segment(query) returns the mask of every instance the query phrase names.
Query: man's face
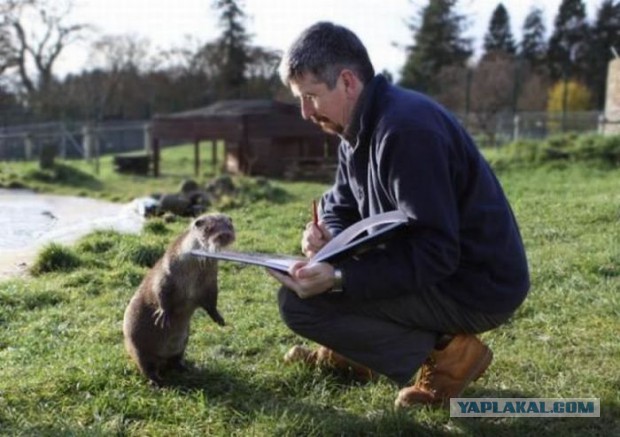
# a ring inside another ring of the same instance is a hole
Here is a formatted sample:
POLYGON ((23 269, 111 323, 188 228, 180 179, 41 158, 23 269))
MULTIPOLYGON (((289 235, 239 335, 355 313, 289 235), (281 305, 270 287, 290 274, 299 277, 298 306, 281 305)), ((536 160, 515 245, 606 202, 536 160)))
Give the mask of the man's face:
POLYGON ((349 121, 351 103, 347 98, 345 87, 342 79, 342 75, 339 77, 335 87, 330 90, 325 83, 319 82, 312 73, 307 73, 302 76, 290 81, 291 90, 294 96, 300 100, 301 110, 303 118, 308 119, 321 126, 324 131, 333 134, 342 134, 349 121))

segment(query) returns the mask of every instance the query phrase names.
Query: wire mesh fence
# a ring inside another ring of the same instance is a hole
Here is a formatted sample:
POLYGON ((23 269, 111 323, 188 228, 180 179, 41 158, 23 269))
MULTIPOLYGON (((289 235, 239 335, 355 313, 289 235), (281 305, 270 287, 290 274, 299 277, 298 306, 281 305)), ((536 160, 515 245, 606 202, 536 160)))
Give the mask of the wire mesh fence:
MULTIPOLYGON (((90 159, 103 155, 142 151, 148 152, 150 144, 149 120, 108 122, 95 124, 83 123, 41 123, 0 127, 0 160, 6 161, 25 160, 36 160, 44 149, 52 149, 60 159, 90 159)), ((456 114, 457 117, 481 146, 499 146, 520 139, 543 139, 551 135, 573 132, 580 133, 607 133, 612 130, 612 121, 606 120, 602 113, 598 111, 554 113, 546 112, 522 112, 515 114, 509 112, 456 114)))
POLYGON ((54 148, 58 156, 63 159, 89 159, 99 155, 121 153, 146 149, 148 137, 148 121, 133 121, 129 122, 113 122, 97 124, 79 123, 47 123, 20 125, 0 128, 0 160, 32 160, 37 158, 45 148, 54 148))
POLYGON ((500 146, 514 141, 526 139, 531 140, 541 140, 550 136, 571 133, 587 134, 592 133, 605 133, 610 121, 606 120, 602 112, 596 111, 585 111, 581 112, 522 112, 515 114, 508 112, 494 114, 482 113, 456 114, 462 123, 466 126, 471 135, 475 137, 481 146, 500 146))

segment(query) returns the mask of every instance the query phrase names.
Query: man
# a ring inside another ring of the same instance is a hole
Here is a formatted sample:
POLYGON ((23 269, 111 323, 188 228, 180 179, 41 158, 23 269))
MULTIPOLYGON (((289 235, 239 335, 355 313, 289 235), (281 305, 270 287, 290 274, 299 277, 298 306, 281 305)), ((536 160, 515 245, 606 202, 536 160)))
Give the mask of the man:
POLYGON ((355 34, 343 27, 322 21, 305 30, 286 52, 279 70, 283 81, 301 101, 302 116, 320 125, 324 130, 340 136, 339 165, 333 187, 322 196, 319 226, 309 223, 302 237, 302 250, 310 257, 335 235, 359 220, 379 213, 400 209, 412 219, 413 225, 406 235, 334 265, 323 263, 311 266, 302 261, 289 270, 290 276, 269 272, 284 285, 279 294, 280 312, 286 324, 295 332, 322 345, 315 352, 297 345, 285 356, 285 360, 350 369, 357 377, 368 378, 379 372, 402 386, 395 404, 404 407, 415 403, 440 404, 459 395, 468 384, 482 375, 492 360, 491 350, 474 335, 497 327, 506 321, 523 301, 530 285, 526 258, 518 227, 502 188, 468 134, 453 116, 426 96, 390 85, 383 76, 375 74, 366 50, 355 34), (418 378, 412 386, 411 380, 419 368, 418 378))

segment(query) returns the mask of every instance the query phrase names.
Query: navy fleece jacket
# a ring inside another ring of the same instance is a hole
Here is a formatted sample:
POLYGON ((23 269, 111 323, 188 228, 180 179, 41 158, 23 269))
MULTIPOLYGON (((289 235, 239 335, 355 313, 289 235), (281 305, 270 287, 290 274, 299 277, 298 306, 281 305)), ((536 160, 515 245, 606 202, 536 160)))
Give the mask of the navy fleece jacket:
POLYGON ((497 179, 468 134, 456 119, 443 108, 424 95, 389 84, 383 76, 377 75, 363 90, 352 121, 339 147, 339 165, 334 185, 322 198, 321 217, 334 235, 361 219, 378 213, 401 209, 414 219, 410 231, 382 247, 343 261, 339 266, 344 271, 346 295, 354 299, 379 299, 399 296, 429 287, 447 295, 469 308, 489 313, 507 312, 515 309, 524 299, 529 287, 529 277, 526 257, 518 227, 507 199, 497 179))

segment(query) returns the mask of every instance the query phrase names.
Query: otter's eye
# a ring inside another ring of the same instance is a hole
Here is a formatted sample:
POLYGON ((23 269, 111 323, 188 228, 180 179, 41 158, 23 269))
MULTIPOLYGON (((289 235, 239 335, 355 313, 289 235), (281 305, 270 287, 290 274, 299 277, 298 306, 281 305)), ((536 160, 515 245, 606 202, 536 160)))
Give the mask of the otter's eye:
POLYGON ((194 222, 194 224, 196 227, 200 227, 204 225, 205 221, 205 219, 199 219, 194 222))

